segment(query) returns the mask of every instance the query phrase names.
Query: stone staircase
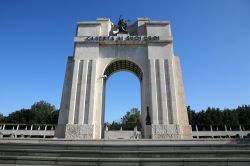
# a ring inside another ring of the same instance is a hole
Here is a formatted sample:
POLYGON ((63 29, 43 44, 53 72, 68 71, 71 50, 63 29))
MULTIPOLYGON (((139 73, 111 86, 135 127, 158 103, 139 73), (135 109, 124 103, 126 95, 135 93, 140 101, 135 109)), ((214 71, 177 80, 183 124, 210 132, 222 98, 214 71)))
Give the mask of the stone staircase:
POLYGON ((241 139, 233 140, 229 139, 211 140, 74 140, 52 139, 0 139, 0 165, 41 165, 109 165, 126 166, 124 165, 143 166, 154 165, 152 166, 162 165, 175 166, 179 165, 184 166, 201 166, 203 165, 216 166, 220 165, 225 166, 250 166, 250 140, 246 139, 241 139))

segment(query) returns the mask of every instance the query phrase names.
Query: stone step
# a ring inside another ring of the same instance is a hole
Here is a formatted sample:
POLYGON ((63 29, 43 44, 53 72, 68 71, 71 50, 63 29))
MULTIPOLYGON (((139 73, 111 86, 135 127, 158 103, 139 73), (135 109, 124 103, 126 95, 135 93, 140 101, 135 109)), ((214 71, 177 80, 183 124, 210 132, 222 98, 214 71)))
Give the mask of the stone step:
POLYGON ((163 151, 127 151, 99 150, 55 150, 49 149, 51 150, 39 149, 0 149, 0 156, 42 156, 47 157, 45 156, 52 157, 81 157, 104 158, 152 158, 150 157, 159 158, 172 158, 195 157, 201 157, 205 158, 216 157, 241 157, 250 158, 250 150, 195 150, 185 150, 163 151))
POLYGON ((243 144, 218 144, 214 145, 208 144, 188 144, 180 145, 176 144, 168 145, 163 144, 151 145, 136 145, 122 144, 118 145, 114 144, 112 145, 108 145, 102 144, 104 145, 92 144, 85 145, 79 144, 72 144, 74 145, 66 144, 52 144, 54 143, 49 144, 23 143, 0 143, 0 149, 5 149, 3 148, 12 149, 41 149, 68 150, 124 150, 135 151, 142 150, 163 151, 184 150, 237 150, 250 150, 250 144, 247 145, 243 144))
POLYGON ((226 166, 232 166, 236 165, 245 166, 249 166, 250 162, 250 158, 197 158, 170 158, 172 159, 166 158, 86 158, 64 157, 47 157, 27 156, 0 156, 0 164, 17 165, 89 165, 108 166, 106 165, 115 166, 123 166, 127 165, 136 166, 163 166, 167 165, 170 166, 175 166, 179 165, 186 166, 190 165, 195 166, 205 165, 214 166, 219 166, 217 165, 226 166))
POLYGON ((35 140, 17 139, 0 139, 0 164, 17 165, 21 166, 24 165, 115 165, 119 166, 128 165, 144 166, 151 165, 170 165, 174 166, 181 165, 188 166, 192 165, 196 166, 207 165, 216 166, 220 165, 231 166, 237 165, 242 166, 250 166, 250 140, 223 140, 225 141, 217 140, 218 141, 202 140, 197 141, 191 140, 152 140, 128 140, 113 140, 109 141, 105 140, 55 140, 39 139, 35 140))
MULTIPOLYGON (((27 166, 27 164, 0 164, 0 166, 27 166)), ((41 164, 37 165, 32 164, 32 166, 46 166, 44 165, 39 165, 41 164)), ((48 166, 56 166, 54 165, 45 165, 48 166)))

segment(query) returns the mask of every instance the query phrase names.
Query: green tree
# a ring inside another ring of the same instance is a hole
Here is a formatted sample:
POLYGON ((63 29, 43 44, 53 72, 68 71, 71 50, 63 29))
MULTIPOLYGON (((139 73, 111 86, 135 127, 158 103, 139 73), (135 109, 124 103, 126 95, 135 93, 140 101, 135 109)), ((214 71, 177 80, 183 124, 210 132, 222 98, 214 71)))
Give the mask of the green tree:
POLYGON ((16 123, 23 124, 30 124, 30 120, 32 119, 32 115, 31 114, 30 109, 20 109, 22 110, 18 110, 8 115, 5 119, 5 123, 11 123, 18 124, 16 123))
POLYGON ((128 111, 122 118, 122 125, 123 129, 128 130, 133 130, 137 125, 137 129, 140 130, 141 130, 141 118, 139 109, 135 108, 132 108, 129 113, 128 111))
POLYGON ((192 111, 190 106, 187 106, 187 110, 188 114, 189 122, 190 125, 194 125, 197 124, 196 119, 196 113, 193 109, 192 111))
POLYGON ((231 123, 230 120, 231 112, 233 112, 229 109, 224 109, 223 114, 224 114, 223 117, 223 124, 228 125, 231 123))
POLYGON ((123 130, 133 130, 136 126, 138 131, 142 130, 141 129, 141 124, 140 113, 139 109, 135 108, 133 108, 128 112, 121 118, 121 122, 116 122, 114 121, 110 124, 107 122, 103 125, 108 126, 109 130, 118 130, 122 127, 123 130))
POLYGON ((33 116, 31 123, 44 124, 53 124, 57 123, 56 117, 58 116, 58 112, 55 107, 49 103, 45 101, 40 101, 35 103, 34 103, 31 107, 30 111, 33 116))
POLYGON ((250 123, 250 107, 246 105, 242 105, 244 106, 240 106, 234 111, 236 111, 238 115, 239 123, 242 124, 249 125, 250 123))
POLYGON ((211 108, 209 106, 205 112, 205 120, 204 124, 219 125, 223 125, 223 112, 218 108, 211 108))
POLYGON ((6 118, 2 115, 4 114, 0 114, 0 123, 4 123, 5 119, 6 118))
POLYGON ((118 122, 113 121, 111 124, 107 123, 105 123, 105 126, 108 126, 109 130, 120 130, 120 129, 122 126, 122 124, 118 122))
POLYGON ((222 110, 218 108, 213 108, 209 107, 205 110, 198 112, 191 110, 190 106, 187 107, 188 114, 189 118, 189 123, 192 125, 225 125, 236 126, 240 124, 243 125, 250 125, 250 105, 244 105, 240 106, 235 109, 230 109, 226 108, 222 110))
POLYGON ((6 117, 4 119, 1 123, 6 123, 25 124, 57 124, 57 120, 58 118, 59 112, 54 106, 47 102, 43 101, 40 101, 33 104, 30 109, 24 109, 18 110, 10 114, 6 117))

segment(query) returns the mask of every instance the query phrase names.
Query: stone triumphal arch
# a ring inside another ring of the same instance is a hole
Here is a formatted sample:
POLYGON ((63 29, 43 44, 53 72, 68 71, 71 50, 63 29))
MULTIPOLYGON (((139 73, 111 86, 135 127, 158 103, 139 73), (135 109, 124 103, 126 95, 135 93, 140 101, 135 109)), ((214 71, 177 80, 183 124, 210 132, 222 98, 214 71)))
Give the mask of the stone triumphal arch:
POLYGON ((141 87, 141 112, 142 130, 143 138, 162 139, 173 139, 191 138, 192 132, 188 121, 180 63, 178 57, 174 55, 170 25, 168 21, 152 21, 147 18, 138 18, 135 23, 127 27, 116 26, 108 19, 104 18, 100 18, 96 21, 90 22, 79 22, 77 25, 76 35, 74 41, 74 54, 68 58, 58 123, 55 136, 61 138, 84 139, 100 139, 102 135, 104 119, 105 89, 105 83, 107 78, 115 72, 122 70, 130 71, 137 76, 140 81, 141 87))

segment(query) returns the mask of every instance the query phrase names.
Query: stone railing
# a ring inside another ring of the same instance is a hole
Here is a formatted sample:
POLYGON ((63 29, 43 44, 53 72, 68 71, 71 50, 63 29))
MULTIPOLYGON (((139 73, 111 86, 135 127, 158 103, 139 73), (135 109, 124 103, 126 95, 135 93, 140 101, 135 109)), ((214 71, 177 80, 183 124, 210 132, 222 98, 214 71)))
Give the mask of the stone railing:
MULTIPOLYGON (((0 139, 3 138, 54 138, 55 130, 56 125, 52 125, 46 124, 43 125, 39 124, 35 124, 31 125, 27 124, 0 124, 0 139)), ((192 135, 194 139, 202 139, 225 138, 245 138, 250 136, 250 125, 228 126, 227 125, 221 126, 208 125, 200 126, 194 125, 196 126, 192 126, 192 135)), ((133 130, 110 130, 106 127, 105 131, 104 132, 104 139, 141 139, 141 132, 137 130, 137 127, 133 130)))
POLYGON ((54 137, 55 129, 56 126, 54 125, 47 125, 34 124, 30 125, 26 124, 0 124, 0 138, 8 138, 6 137, 13 138, 52 138, 54 137))
POLYGON ((250 135, 250 125, 229 126, 227 125, 222 126, 216 125, 208 125, 200 126, 194 125, 196 126, 192 126, 192 134, 193 138, 197 139, 202 138, 202 139, 207 138, 245 138, 250 135))

